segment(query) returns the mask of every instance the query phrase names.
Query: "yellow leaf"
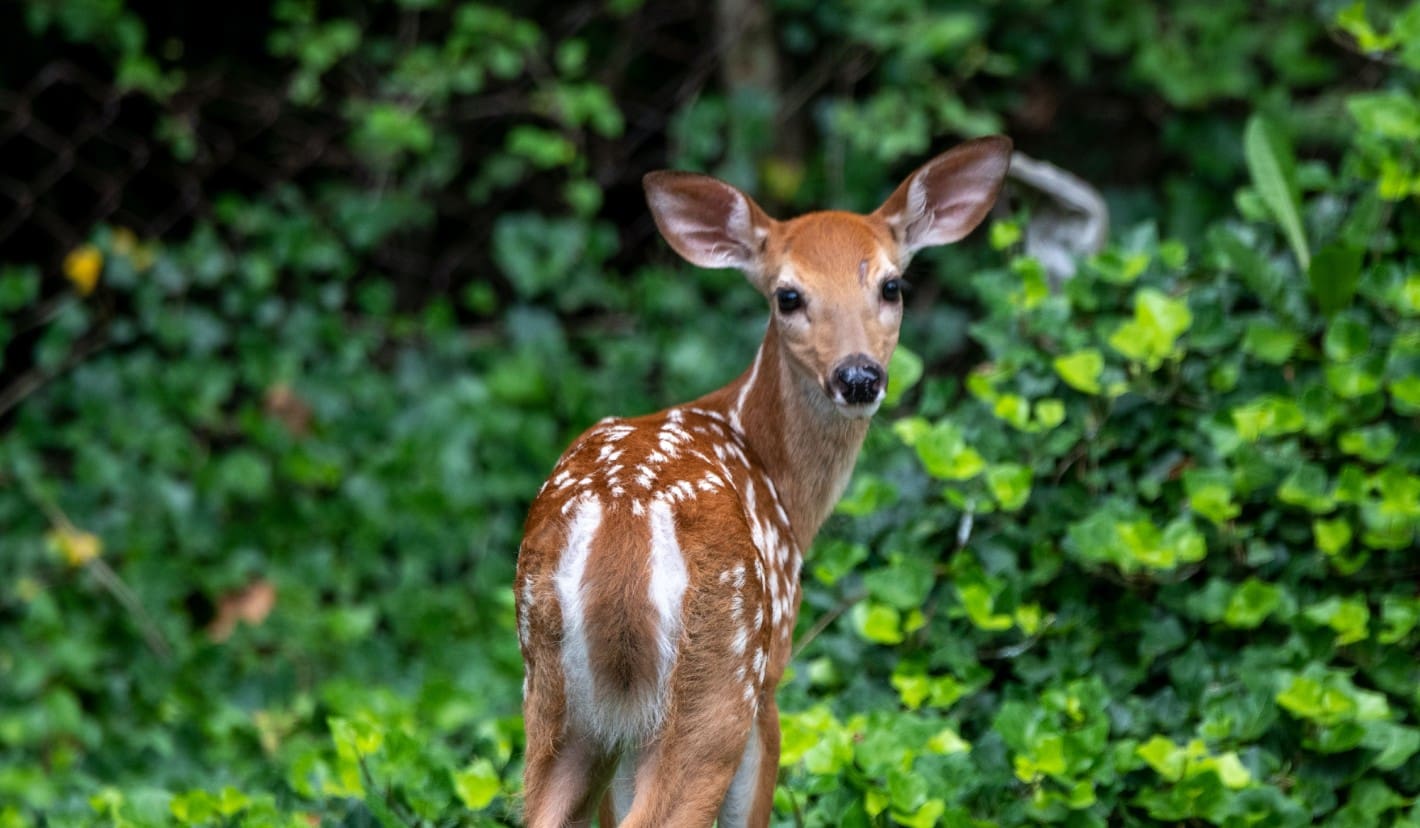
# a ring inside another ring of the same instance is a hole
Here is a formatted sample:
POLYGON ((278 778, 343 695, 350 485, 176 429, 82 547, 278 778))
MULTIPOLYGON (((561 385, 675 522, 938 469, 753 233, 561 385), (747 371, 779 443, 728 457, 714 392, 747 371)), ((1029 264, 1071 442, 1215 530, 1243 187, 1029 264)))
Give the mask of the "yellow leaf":
POLYGON ((80 294, 86 296, 90 294, 97 285, 103 266, 103 255, 99 249, 91 244, 85 244, 70 252, 65 258, 62 265, 64 274, 80 294))
POLYGON ((82 567, 102 554, 103 549, 101 540, 94 534, 63 526, 54 530, 47 534, 46 539, 51 549, 62 557, 71 567, 82 567))

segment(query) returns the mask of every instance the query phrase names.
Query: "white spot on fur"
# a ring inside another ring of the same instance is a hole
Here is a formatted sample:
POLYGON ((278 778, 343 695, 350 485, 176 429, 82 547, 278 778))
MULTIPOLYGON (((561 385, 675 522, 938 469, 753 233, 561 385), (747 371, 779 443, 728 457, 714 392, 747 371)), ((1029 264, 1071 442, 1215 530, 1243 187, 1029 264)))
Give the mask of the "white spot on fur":
POLYGON ((763 359, 764 346, 762 342, 757 353, 749 374, 730 412, 730 424, 737 431, 742 431, 742 413, 748 394, 755 382, 763 359))
POLYGON ((741 655, 745 652, 748 641, 748 636, 746 630, 742 627, 737 626, 734 637, 732 641, 731 650, 737 655, 741 655))

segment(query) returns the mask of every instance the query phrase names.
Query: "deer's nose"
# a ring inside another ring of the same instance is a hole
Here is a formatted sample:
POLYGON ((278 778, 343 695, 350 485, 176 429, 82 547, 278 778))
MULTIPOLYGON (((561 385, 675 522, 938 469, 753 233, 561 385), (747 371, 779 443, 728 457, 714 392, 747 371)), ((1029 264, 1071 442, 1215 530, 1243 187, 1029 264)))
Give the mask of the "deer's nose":
POLYGON ((885 382, 885 371, 876 361, 864 354, 856 354, 843 360, 834 370, 832 383, 833 389, 847 404, 863 404, 876 402, 885 382))

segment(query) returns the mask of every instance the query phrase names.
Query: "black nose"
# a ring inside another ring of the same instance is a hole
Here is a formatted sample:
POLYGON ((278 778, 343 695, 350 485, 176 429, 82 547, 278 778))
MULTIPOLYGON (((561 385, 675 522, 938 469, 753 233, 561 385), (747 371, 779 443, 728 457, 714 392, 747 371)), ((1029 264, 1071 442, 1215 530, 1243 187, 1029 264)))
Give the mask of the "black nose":
POLYGON ((883 386, 885 375, 883 368, 876 362, 865 355, 858 354, 847 358, 836 368, 833 378, 834 388, 848 404, 861 404, 875 402, 883 386))

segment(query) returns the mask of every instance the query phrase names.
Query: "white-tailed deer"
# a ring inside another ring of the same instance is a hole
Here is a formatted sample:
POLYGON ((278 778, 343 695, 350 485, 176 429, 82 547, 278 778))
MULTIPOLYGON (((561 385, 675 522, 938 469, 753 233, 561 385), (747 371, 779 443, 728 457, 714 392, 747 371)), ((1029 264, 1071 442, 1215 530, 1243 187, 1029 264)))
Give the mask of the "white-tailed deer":
POLYGON ((871 215, 824 211, 776 222, 739 190, 705 175, 653 172, 644 181, 650 208, 663 237, 681 256, 699 267, 737 267, 770 302, 772 318, 749 370, 728 385, 687 404, 642 417, 602 420, 571 444, 532 504, 519 556, 515 589, 520 641, 525 665, 525 822, 533 828, 588 823, 599 811, 601 826, 768 825, 778 766, 780 730, 774 694, 789 656, 799 604, 801 558, 847 483, 872 415, 880 404, 902 314, 903 270, 916 250, 960 240, 984 218, 996 199, 1009 163, 1011 142, 1000 136, 963 143, 919 168, 871 215))

